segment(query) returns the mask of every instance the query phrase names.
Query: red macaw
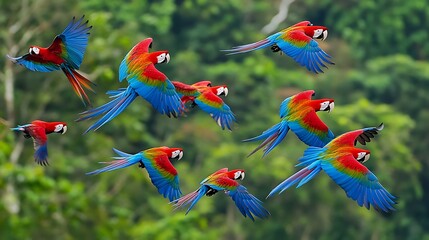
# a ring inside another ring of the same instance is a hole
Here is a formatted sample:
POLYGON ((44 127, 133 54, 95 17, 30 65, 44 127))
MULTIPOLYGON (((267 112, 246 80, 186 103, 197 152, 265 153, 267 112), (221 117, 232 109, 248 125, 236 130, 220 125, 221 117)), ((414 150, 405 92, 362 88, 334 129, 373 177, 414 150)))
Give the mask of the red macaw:
POLYGON ((167 76, 155 68, 155 64, 168 63, 170 59, 169 51, 158 51, 149 53, 149 49, 152 45, 152 38, 148 38, 135 45, 126 55, 119 68, 119 81, 122 82, 125 78, 128 82, 128 87, 106 92, 113 100, 99 107, 81 113, 82 117, 76 120, 80 121, 89 119, 105 114, 84 132, 86 133, 92 130, 96 130, 111 120, 118 115, 138 96, 140 96, 149 102, 157 111, 170 117, 171 116, 178 117, 184 110, 183 105, 178 94, 176 93, 175 88, 167 76))
POLYGON ((192 102, 191 107, 197 105, 204 111, 210 114, 210 115, 217 123, 222 129, 228 128, 230 131, 232 125, 234 121, 236 122, 235 116, 228 105, 218 96, 228 94, 228 89, 226 85, 212 87, 210 81, 203 81, 190 85, 176 81, 172 82, 176 89, 183 103, 192 102))
POLYGON ((88 21, 83 21, 84 16, 75 22, 75 16, 72 20, 61 34, 56 36, 51 45, 47 48, 36 46, 30 46, 29 53, 16 58, 8 56, 13 62, 20 64, 33 71, 45 72, 49 72, 62 69, 72 86, 75 92, 81 99, 84 104, 91 104, 89 99, 83 88, 85 88, 94 92, 90 85, 96 85, 76 71, 76 70, 80 68, 88 42, 89 32, 92 26, 88 26, 88 21))
POLYGON ((364 206, 368 209, 372 207, 379 211, 389 212, 394 210, 394 206, 396 197, 389 193, 379 182, 377 177, 368 169, 362 164, 370 159, 370 151, 354 147, 358 141, 364 145, 383 129, 384 125, 366 128, 345 133, 337 137, 322 148, 314 147, 309 147, 304 153, 304 155, 297 166, 303 166, 305 167, 281 183, 270 192, 268 198, 276 193, 280 193, 295 184, 299 187, 311 180, 323 169, 346 193, 348 197, 356 201, 359 206, 364 206))
POLYGON ((331 57, 319 47, 318 43, 313 39, 320 39, 325 40, 328 35, 328 29, 324 26, 314 26, 308 21, 302 21, 281 31, 271 35, 265 39, 257 42, 235 47, 229 50, 222 50, 230 53, 228 54, 233 54, 244 53, 268 47, 270 47, 273 52, 281 51, 312 72, 317 73, 323 72, 322 67, 328 68, 325 64, 334 64, 330 59, 331 57))
POLYGON ((331 112, 334 108, 334 100, 329 98, 312 100, 312 96, 314 96, 315 92, 314 90, 308 90, 285 99, 280 106, 280 116, 283 120, 264 132, 260 135, 256 137, 244 140, 246 142, 251 141, 264 140, 259 146, 248 155, 249 156, 265 146, 263 156, 265 156, 282 141, 290 129, 294 132, 301 141, 310 146, 323 147, 334 138, 334 135, 324 122, 316 114, 317 111, 326 111, 331 112))
POLYGON ((112 149, 120 156, 113 158, 117 160, 109 162, 100 162, 109 165, 100 169, 87 173, 87 175, 99 174, 99 173, 111 171, 127 167, 138 163, 140 168, 146 168, 152 183, 158 190, 160 194, 172 201, 180 197, 181 193, 179 183, 179 179, 177 171, 171 163, 169 159, 176 159, 180 160, 183 156, 183 152, 182 148, 171 148, 163 146, 164 147, 151 148, 136 154, 131 154, 125 153, 116 149, 112 149))
POLYGON ((201 187, 194 191, 172 202, 174 203, 175 209, 190 205, 186 213, 187 214, 193 207, 204 195, 211 196, 215 194, 219 191, 224 191, 229 196, 230 196, 235 203, 237 207, 243 215, 243 216, 248 217, 254 221, 254 216, 261 218, 267 218, 270 214, 262 205, 261 201, 247 191, 247 190, 244 186, 239 184, 236 180, 240 180, 244 179, 245 174, 244 170, 239 169, 228 171, 228 168, 223 168, 212 174, 206 178, 200 183, 201 187))
POLYGON ((19 125, 15 128, 11 128, 10 130, 23 132, 25 138, 33 138, 35 152, 34 154, 34 158, 37 164, 45 166, 49 165, 48 160, 47 138, 47 134, 54 133, 59 133, 64 134, 67 130, 67 124, 64 122, 47 122, 39 120, 34 120, 29 124, 19 125))

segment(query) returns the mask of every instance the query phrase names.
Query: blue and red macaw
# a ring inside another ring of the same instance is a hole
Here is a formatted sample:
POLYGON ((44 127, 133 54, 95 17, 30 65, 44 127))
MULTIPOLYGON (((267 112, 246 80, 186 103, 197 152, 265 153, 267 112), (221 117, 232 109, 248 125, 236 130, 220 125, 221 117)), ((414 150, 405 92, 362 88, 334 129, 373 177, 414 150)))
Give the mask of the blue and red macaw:
POLYGON ((114 157, 115 160, 110 162, 100 162, 109 165, 100 169, 87 173, 88 175, 99 174, 99 173, 111 171, 127 167, 132 165, 139 164, 138 167, 146 169, 153 184, 158 190, 160 194, 172 201, 179 198, 182 195, 179 184, 179 179, 177 171, 171 163, 169 159, 176 159, 180 160, 183 156, 183 152, 182 148, 171 148, 163 146, 161 147, 151 148, 140 152, 136 154, 131 154, 125 153, 116 149, 113 149, 116 154, 118 154, 118 157, 114 157))
POLYGON ((261 201, 247 191, 247 190, 244 186, 239 184, 236 180, 240 180, 244 179, 245 174, 244 170, 239 169, 228 171, 228 168, 223 168, 210 175, 201 182, 201 187, 194 191, 172 202, 174 203, 175 209, 190 205, 186 213, 187 214, 204 195, 211 196, 215 194, 219 191, 224 191, 229 196, 230 196, 235 203, 237 207, 243 215, 243 216, 248 217, 254 221, 254 216, 261 218, 267 218, 270 214, 262 205, 261 201))
POLYGON ((16 131, 23 132, 25 138, 32 138, 33 140, 35 152, 34 154, 34 158, 37 164, 44 166, 49 165, 48 160, 47 135, 51 133, 58 133, 62 134, 66 133, 67 129, 67 124, 64 122, 47 122, 39 120, 34 120, 29 124, 19 125, 15 128, 11 128, 11 130, 16 131))
POLYGON ((296 134, 299 139, 309 146, 322 147, 324 146, 334 138, 334 135, 324 122, 317 116, 316 111, 326 111, 331 112, 334 108, 334 100, 329 98, 312 100, 312 96, 314 96, 315 92, 314 90, 308 90, 285 99, 280 106, 280 115, 282 121, 265 131, 260 135, 256 137, 244 140, 245 142, 252 141, 264 140, 256 149, 251 152, 248 156, 252 155, 260 149, 265 147, 263 156, 265 156, 279 144, 283 140, 290 129, 296 134))
POLYGON ((155 64, 168 63, 170 59, 169 51, 158 51, 149 53, 149 49, 152 45, 152 38, 147 38, 136 45, 129 51, 121 63, 119 70, 119 81, 122 82, 125 78, 128 82, 128 87, 106 92, 113 100, 99 107, 81 113, 82 117, 76 121, 80 121, 90 119, 98 116, 104 114, 104 115, 86 130, 86 133, 92 130, 96 130, 111 120, 119 114, 138 96, 140 96, 149 102, 157 111, 170 117, 171 116, 177 117, 185 110, 179 96, 176 92, 174 86, 168 78, 161 72, 155 68, 155 64))
POLYGON ((222 129, 228 128, 230 131, 232 126, 233 122, 236 122, 235 116, 229 106, 218 96, 222 95, 227 96, 228 92, 228 89, 226 85, 218 86, 212 86, 210 81, 201 81, 191 85, 176 81, 172 82, 176 89, 184 105, 186 106, 186 103, 191 102, 191 107, 198 106, 204 111, 210 114, 210 115, 222 129))
POLYGON ((281 51, 285 54, 293 59, 302 66, 306 67, 310 71, 316 73, 323 73, 322 67, 328 68, 325 64, 334 64, 330 59, 332 57, 322 50, 315 39, 320 39, 325 40, 328 35, 328 29, 324 26, 314 26, 308 21, 302 21, 281 31, 271 35, 260 41, 235 47, 229 50, 223 50, 233 54, 244 53, 264 48, 270 47, 273 52, 281 51))
POLYGON ((65 74, 72 86, 75 92, 81 99, 83 103, 91 105, 90 100, 84 90, 84 88, 94 92, 91 85, 96 85, 76 71, 76 70, 80 68, 88 42, 89 32, 92 26, 88 26, 88 21, 84 21, 84 16, 76 21, 75 16, 62 33, 56 36, 51 45, 47 48, 36 46, 30 46, 29 53, 16 58, 8 56, 12 61, 21 65, 33 71, 45 72, 49 72, 57 70, 62 70, 65 74))
POLYGON ((268 196, 269 197, 277 193, 281 193, 294 184, 298 184, 297 188, 311 180, 322 170, 344 190, 348 197, 356 201, 359 206, 364 206, 368 209, 372 207, 379 211, 388 212, 393 211, 396 198, 385 189, 379 182, 376 176, 367 168, 362 164, 370 159, 370 151, 354 147, 358 141, 364 145, 383 129, 384 125, 366 128, 345 133, 337 137, 322 148, 314 147, 309 147, 304 153, 304 155, 297 166, 303 166, 305 167, 281 183, 270 192, 268 196))

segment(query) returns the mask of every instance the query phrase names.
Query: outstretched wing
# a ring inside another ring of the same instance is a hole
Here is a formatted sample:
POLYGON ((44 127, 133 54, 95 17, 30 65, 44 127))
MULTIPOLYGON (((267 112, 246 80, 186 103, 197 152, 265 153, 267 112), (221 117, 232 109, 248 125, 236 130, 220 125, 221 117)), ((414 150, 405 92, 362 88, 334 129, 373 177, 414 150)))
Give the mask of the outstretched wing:
POLYGON ((176 81, 172 81, 172 83, 174 86, 176 91, 179 95, 181 97, 196 97, 199 93, 197 89, 197 88, 192 85, 190 85, 180 82, 176 81))
POLYGON ((271 214, 262 206, 262 202, 257 198, 248 192, 246 188, 242 185, 238 185, 235 190, 225 192, 233 199, 237 207, 243 215, 243 216, 248 217, 253 221, 254 221, 254 216, 261 218, 266 218, 271 214))
POLYGON ((323 170, 339 185, 341 186, 346 193, 348 197, 356 201, 359 206, 364 206, 369 210, 371 205, 374 209, 386 212, 394 211, 395 197, 386 190, 379 182, 377 178, 373 173, 360 163, 350 154, 335 159, 331 161, 322 161, 321 165, 323 170))
POLYGON ((72 20, 61 34, 57 35, 52 43, 47 49, 59 56, 63 59, 74 69, 79 69, 80 66, 83 60, 83 56, 85 52, 88 42, 89 32, 93 26, 88 26, 88 20, 84 22, 84 15, 77 21, 74 16, 72 20))
POLYGON ((157 151, 152 151, 148 150, 141 153, 142 157, 142 161, 144 165, 148 172, 150 178, 152 182, 157 188, 159 193, 165 197, 172 201, 179 198, 182 193, 179 186, 179 179, 177 171, 171 163, 168 157, 165 153, 157 151))
POLYGON ((222 129, 228 128, 230 131, 233 122, 236 122, 235 116, 228 105, 224 103, 222 99, 213 93, 210 89, 205 89, 207 90, 202 91, 200 96, 195 99, 195 103, 204 111, 210 114, 211 116, 217 123, 222 129))
POLYGON ((31 124, 27 129, 28 134, 33 138, 34 147, 35 151, 34 156, 36 163, 44 166, 49 165, 48 160, 47 140, 47 136, 43 127, 38 126, 31 124))
POLYGON ((367 144, 365 143, 371 141, 371 138, 374 138, 376 134, 377 135, 379 131, 383 130, 384 126, 383 122, 377 127, 370 127, 353 131, 348 132, 341 135, 335 138, 330 144, 330 146, 338 145, 355 146, 358 141, 363 145, 367 144))
POLYGON ((18 57, 12 57, 8 55, 6 56, 15 63, 19 64, 27 68, 32 71, 47 72, 56 71, 54 70, 58 70, 61 68, 59 66, 51 62, 44 61, 44 60, 34 55, 29 54, 25 54, 25 55, 18 57))
POLYGON ((319 44, 315 40, 308 36, 301 30, 292 30, 283 32, 282 35, 277 38, 277 45, 284 53, 292 58, 301 65, 305 67, 310 71, 317 73, 323 72, 322 67, 328 67, 324 64, 334 64, 330 59, 331 57, 319 47, 319 44))
POLYGON ((333 133, 323 121, 321 120, 313 109, 309 110, 302 118, 297 120, 288 122, 289 128, 296 134, 299 139, 309 146, 322 147, 331 141, 335 137, 333 133))

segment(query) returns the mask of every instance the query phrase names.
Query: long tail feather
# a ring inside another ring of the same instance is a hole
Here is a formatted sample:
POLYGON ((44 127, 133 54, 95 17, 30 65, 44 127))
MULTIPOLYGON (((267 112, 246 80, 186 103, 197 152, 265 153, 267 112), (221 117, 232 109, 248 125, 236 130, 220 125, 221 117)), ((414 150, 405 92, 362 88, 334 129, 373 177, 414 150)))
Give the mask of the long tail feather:
POLYGON ((317 161, 312 164, 302 169, 287 179, 285 180, 273 189, 271 191, 267 197, 267 198, 272 196, 277 193, 279 194, 281 193, 293 185, 298 183, 297 188, 303 185, 309 181, 317 175, 322 169, 319 161, 317 161))
POLYGON ((111 120, 122 112, 138 95, 131 87, 124 89, 120 89, 116 91, 109 91, 108 94, 112 95, 113 100, 99 107, 80 113, 83 116, 75 121, 82 121, 96 117, 105 113, 103 117, 98 120, 85 131, 84 134, 92 130, 96 130, 111 120))
POLYGON ((199 189, 171 202, 172 203, 174 203, 174 210, 190 205, 186 212, 187 215, 188 213, 201 198, 202 197, 207 193, 208 189, 206 186, 201 186, 199 189))
POLYGON ((234 47, 231 49, 226 50, 222 50, 220 51, 228 52, 227 55, 232 55, 242 53, 244 53, 260 49, 268 47, 274 44, 273 42, 268 39, 265 39, 257 42, 239 46, 234 47))
POLYGON ((260 140, 265 139, 264 141, 247 156, 248 157, 252 155, 260 149, 264 147, 265 147, 263 151, 264 151, 263 157, 264 157, 272 150, 284 139, 287 134, 289 130, 288 123, 284 120, 265 131, 260 135, 249 139, 243 140, 245 142, 256 141, 260 140))
POLYGON ((99 163, 108 164, 108 166, 96 170, 85 174, 90 175, 92 175, 115 170, 127 167, 135 164, 141 161, 141 158, 139 154, 135 154, 137 155, 131 155, 127 157, 121 159, 108 162, 101 162, 99 163))
POLYGON ((87 105, 91 106, 91 103, 89 98, 83 88, 85 88, 95 93, 96 92, 92 89, 91 85, 95 86, 95 83, 94 83, 88 79, 83 76, 74 69, 65 66, 61 68, 63 72, 64 72, 72 86, 75 92, 81 99, 85 106, 87 105))

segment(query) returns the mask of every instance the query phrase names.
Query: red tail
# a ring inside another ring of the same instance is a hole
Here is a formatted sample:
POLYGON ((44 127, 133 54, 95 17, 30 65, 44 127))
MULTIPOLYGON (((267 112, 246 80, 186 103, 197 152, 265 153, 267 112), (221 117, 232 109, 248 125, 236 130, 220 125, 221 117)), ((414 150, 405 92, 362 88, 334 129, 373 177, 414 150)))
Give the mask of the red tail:
POLYGON ((81 98, 82 102, 86 105, 92 106, 92 105, 89 98, 83 88, 83 87, 95 93, 96 92, 92 89, 91 85, 96 85, 88 79, 83 76, 74 69, 68 68, 62 68, 63 71, 67 77, 73 88, 76 94, 81 98))

